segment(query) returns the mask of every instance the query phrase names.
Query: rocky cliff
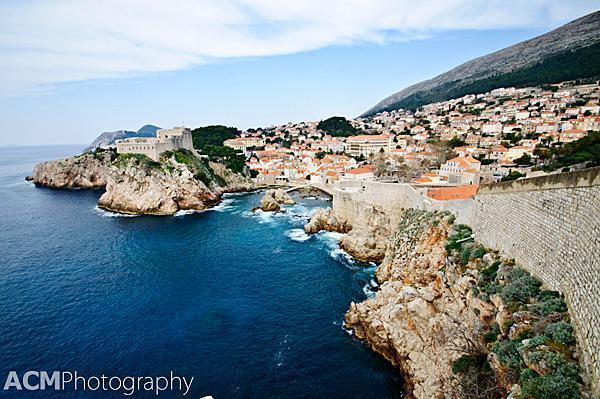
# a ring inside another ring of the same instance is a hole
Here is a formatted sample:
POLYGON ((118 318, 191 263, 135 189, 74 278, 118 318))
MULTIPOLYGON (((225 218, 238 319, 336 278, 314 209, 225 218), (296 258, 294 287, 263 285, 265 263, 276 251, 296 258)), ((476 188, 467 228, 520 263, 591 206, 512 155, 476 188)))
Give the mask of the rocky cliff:
POLYGON ((39 163, 35 165, 32 175, 27 178, 37 185, 55 188, 61 188, 72 189, 76 188, 95 189, 105 188, 106 184, 106 180, 110 166, 116 157, 116 152, 108 150, 100 150, 93 152, 87 152, 83 154, 66 159, 56 160, 39 163))
POLYGON ((317 210, 312 216, 310 220, 304 227, 305 232, 309 234, 313 234, 323 230, 326 231, 333 231, 347 234, 342 237, 339 244, 342 249, 361 262, 371 262, 380 263, 384 258, 389 238, 393 231, 392 223, 388 215, 379 206, 368 206, 363 210, 362 217, 352 225, 342 218, 336 215, 332 209, 322 210, 317 210))
POLYGON ((359 339, 363 340, 374 350, 400 369, 405 378, 410 398, 500 398, 510 394, 512 398, 578 398, 586 395, 577 360, 578 353, 566 306, 558 292, 542 290, 541 283, 524 270, 473 242, 471 230, 463 225, 453 226, 453 217, 447 213, 406 210, 396 231, 391 237, 382 263, 375 272, 380 287, 374 298, 351 304, 345 318, 345 325, 359 339))
POLYGON ((305 224, 304 229, 307 234, 314 234, 323 231, 346 233, 350 231, 352 228, 346 221, 340 218, 335 215, 332 208, 325 209, 318 209, 312 216, 309 222, 305 224))
POLYGON ((600 10, 573 21, 545 34, 467 62, 449 71, 430 79, 408 87, 386 98, 367 111, 362 116, 374 115, 379 112, 403 108, 415 108, 427 103, 446 100, 474 92, 484 92, 501 86, 529 85, 548 83, 573 79, 586 78, 584 71, 591 72, 591 76, 600 76, 600 69, 596 66, 585 64, 596 51, 581 57, 574 56, 581 49, 597 45, 600 41, 600 10), (556 67, 544 68, 543 62, 562 55, 567 55, 560 59, 556 67), (478 82, 480 83, 476 90, 469 91, 469 86, 478 82), (545 83, 539 80, 542 74, 547 76, 545 83), (543 67, 543 72, 534 70, 539 66, 543 67), (527 75, 535 78, 528 82, 527 75), (525 71, 519 75, 514 74, 521 71, 525 71), (568 73, 575 73, 572 77, 568 73), (506 79, 501 78, 506 75, 506 79))
POLYGON ((98 202, 99 207, 115 212, 139 214, 170 215, 182 210, 202 210, 219 202, 222 192, 249 191, 254 187, 250 179, 234 173, 221 164, 201 160, 192 152, 181 150, 163 153, 160 162, 155 162, 145 156, 137 154, 124 154, 118 155, 112 150, 98 150, 62 160, 45 162, 37 165, 30 179, 37 185, 59 188, 104 188, 105 190, 98 202))

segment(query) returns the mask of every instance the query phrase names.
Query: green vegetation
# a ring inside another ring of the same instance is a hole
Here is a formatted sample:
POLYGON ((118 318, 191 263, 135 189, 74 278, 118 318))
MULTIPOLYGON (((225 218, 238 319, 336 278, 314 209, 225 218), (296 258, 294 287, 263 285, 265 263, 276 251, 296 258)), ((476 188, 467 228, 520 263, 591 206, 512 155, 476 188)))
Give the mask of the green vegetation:
POLYGON ((509 181, 516 180, 520 178, 525 177, 526 175, 516 171, 511 171, 511 172, 503 177, 500 181, 509 181))
POLYGON ((244 173, 245 169, 245 157, 241 152, 222 145, 225 140, 234 138, 238 136, 240 132, 236 127, 228 127, 221 125, 213 125, 194 129, 192 132, 193 143, 194 147, 209 157, 211 161, 223 163, 231 170, 236 173, 244 173))
POLYGON ((125 154, 119 154, 113 162, 113 165, 122 168, 126 167, 128 164, 132 163, 141 167, 145 169, 161 169, 161 164, 152 160, 152 159, 147 156, 143 154, 131 153, 125 154))
POLYGON ((448 141, 448 147, 453 148, 459 147, 465 145, 465 141, 463 139, 456 137, 455 137, 448 141))
POLYGON ((209 157, 211 161, 223 163, 228 168, 234 172, 243 174, 245 171, 245 166, 246 158, 241 152, 228 147, 222 146, 208 145, 203 148, 202 152, 209 157))
POLYGON ((529 154, 525 153, 522 156, 514 160, 514 162, 518 165, 531 165, 532 163, 532 158, 529 154))
POLYGON ((600 166, 600 132, 589 132, 586 136, 573 142, 567 143, 562 146, 552 149, 552 153, 553 159, 549 165, 543 169, 547 171, 552 171, 576 164, 587 162, 589 166, 600 166))
MULTIPOLYGON (((498 295, 507 311, 501 326, 491 317, 481 330, 472 334, 465 345, 462 354, 451 366, 460 392, 459 397, 472 398, 487 397, 492 398, 507 397, 496 390, 487 388, 498 386, 494 370, 502 373, 502 386, 506 388, 516 383, 521 385, 521 393, 517 399, 579 399, 583 382, 579 374, 579 366, 575 354, 575 339, 566 304, 558 291, 541 290, 542 282, 525 270, 515 266, 514 261, 497 259, 493 262, 483 256, 489 251, 470 239, 471 229, 464 225, 455 225, 447 240, 446 249, 455 259, 454 263, 463 266, 464 272, 472 276, 474 266, 478 271, 478 282, 471 289, 472 296, 491 303, 490 295, 498 295), (495 367, 491 368, 488 355, 489 350, 495 354, 495 367), (486 387, 483 392, 480 387, 486 387)), ((474 307, 475 314, 480 316, 479 307, 474 307)))
POLYGON ((212 125, 197 128, 192 131, 192 136, 194 148, 201 150, 207 145, 222 146, 225 140, 236 138, 240 132, 236 127, 228 127, 221 125, 212 125))
POLYGON ((361 134, 362 132, 353 126, 346 118, 342 117, 332 117, 327 119, 320 121, 317 128, 330 135, 334 137, 346 137, 361 134))
POLYGON ((164 160, 172 158, 178 163, 185 164, 194 175, 194 178, 203 182, 207 187, 215 184, 222 186, 226 183, 221 176, 215 174, 211 167, 209 165, 207 160, 198 158, 190 151, 183 149, 171 151, 166 151, 161 154, 161 159, 164 160))
POLYGON ((547 58, 536 64, 529 67, 475 81, 464 86, 456 87, 456 82, 448 82, 430 91, 421 91, 407 97, 387 107, 381 111, 389 111, 404 108, 413 110, 425 104, 461 97, 468 94, 484 93, 499 87, 517 87, 540 86, 548 83, 597 77, 600 76, 600 42, 591 46, 561 53, 547 58))

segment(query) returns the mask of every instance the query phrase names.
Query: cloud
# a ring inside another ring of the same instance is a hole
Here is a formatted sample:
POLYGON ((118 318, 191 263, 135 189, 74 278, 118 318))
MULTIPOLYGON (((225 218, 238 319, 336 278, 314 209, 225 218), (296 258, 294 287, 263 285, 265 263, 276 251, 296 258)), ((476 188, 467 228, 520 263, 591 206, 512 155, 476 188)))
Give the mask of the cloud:
POLYGON ((553 27, 596 9, 592 1, 532 0, 525 1, 475 0, 311 0, 173 0, 167 1, 123 0, 6 0, 0 4, 0 92, 12 92, 44 87, 58 83, 91 79, 114 78, 147 73, 180 70, 221 59, 280 55, 313 50, 333 45, 349 45, 366 42, 381 43, 402 40, 412 40, 440 32, 461 29, 498 29, 532 27, 553 27))

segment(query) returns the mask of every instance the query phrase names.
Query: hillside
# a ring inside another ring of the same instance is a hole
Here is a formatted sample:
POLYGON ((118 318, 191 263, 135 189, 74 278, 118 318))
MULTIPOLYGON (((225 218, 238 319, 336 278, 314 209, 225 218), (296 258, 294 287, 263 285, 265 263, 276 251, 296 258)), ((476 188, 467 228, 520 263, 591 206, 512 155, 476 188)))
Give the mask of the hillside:
POLYGON ((133 137, 156 137, 156 131, 161 128, 153 125, 145 125, 137 131, 132 131, 122 130, 111 132, 105 132, 99 135, 84 151, 91 151, 97 148, 106 148, 111 145, 115 143, 116 140, 128 138, 133 137))
POLYGON ((545 34, 498 51, 472 60, 433 78, 408 87, 388 97, 360 116, 369 116, 381 112, 403 108, 414 109, 428 103, 446 100, 468 94, 474 94, 505 86, 529 86, 560 81, 600 77, 600 10, 573 21, 545 34))

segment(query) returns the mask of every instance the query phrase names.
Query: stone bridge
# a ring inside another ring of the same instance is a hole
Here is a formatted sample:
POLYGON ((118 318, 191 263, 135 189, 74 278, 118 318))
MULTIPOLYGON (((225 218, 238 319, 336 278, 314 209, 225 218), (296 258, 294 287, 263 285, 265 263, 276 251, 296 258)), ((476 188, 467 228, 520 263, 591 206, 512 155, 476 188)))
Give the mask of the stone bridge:
POLYGON ((308 189, 309 188, 316 189, 332 197, 333 197, 334 193, 334 191, 333 186, 325 184, 319 183, 312 183, 310 184, 302 184, 296 185, 285 190, 287 193, 291 192, 306 188, 308 189))

